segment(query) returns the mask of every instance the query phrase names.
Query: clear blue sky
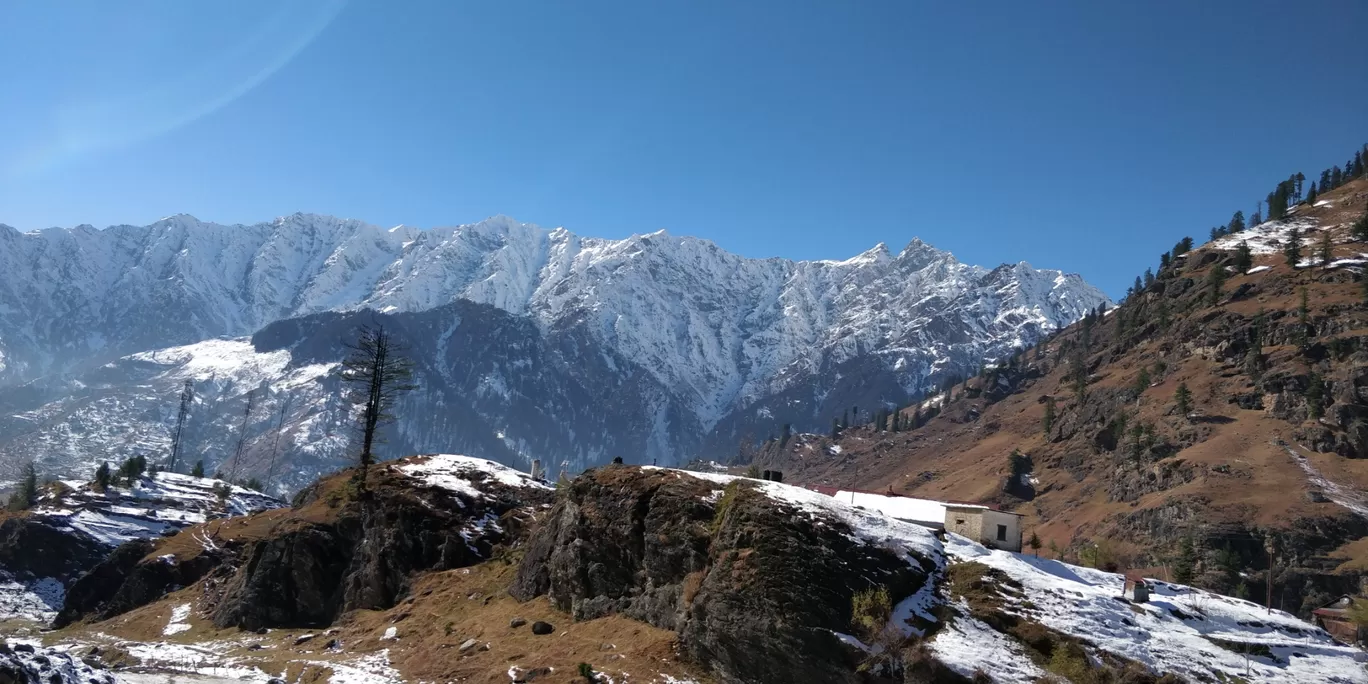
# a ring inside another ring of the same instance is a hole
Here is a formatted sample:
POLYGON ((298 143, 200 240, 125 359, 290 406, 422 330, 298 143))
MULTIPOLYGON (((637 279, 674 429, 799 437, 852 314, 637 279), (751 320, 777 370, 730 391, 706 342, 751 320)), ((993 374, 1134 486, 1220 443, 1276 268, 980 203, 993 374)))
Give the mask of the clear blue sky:
POLYGON ((915 235, 981 265, 1020 260, 1077 271, 1115 296, 1185 232, 1199 239, 1238 208, 1249 212, 1279 178, 1339 163, 1368 136, 1368 2, 916 2, 909 0, 730 2, 681 1, 278 2, 31 2, 0 3, 0 221, 24 229, 80 224, 146 223, 180 211, 218 222, 256 222, 300 210, 427 227, 475 221, 496 213, 594 236, 617 237, 660 229, 712 239, 727 249, 754 257, 845 258, 884 240, 896 250, 915 235))

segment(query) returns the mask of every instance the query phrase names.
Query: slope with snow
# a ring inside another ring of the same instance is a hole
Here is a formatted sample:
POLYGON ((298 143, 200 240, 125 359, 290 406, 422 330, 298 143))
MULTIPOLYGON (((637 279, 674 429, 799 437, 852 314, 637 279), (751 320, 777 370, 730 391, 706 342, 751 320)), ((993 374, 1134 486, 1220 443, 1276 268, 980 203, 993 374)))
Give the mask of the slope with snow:
POLYGON ((112 548, 132 539, 158 537, 213 518, 237 516, 285 506, 284 502, 252 490, 211 479, 166 472, 138 478, 130 487, 110 486, 103 492, 96 491, 90 483, 73 481, 66 484, 72 488, 62 495, 46 495, 32 511, 32 515, 46 521, 54 527, 71 531, 112 548))
MULTIPOLYGON (((1138 604, 1122 599, 1124 576, 1027 555, 992 549, 950 532, 942 543, 930 528, 903 522, 874 507, 851 506, 846 499, 774 482, 750 480, 763 493, 810 515, 830 517, 848 524, 857 538, 904 554, 908 549, 935 560, 943 568, 950 564, 974 562, 999 570, 1021 585, 1020 596, 1011 600, 1004 610, 1084 641, 1090 648, 1140 663, 1158 673, 1173 673, 1194 681, 1246 681, 1352 683, 1368 681, 1368 653, 1335 642, 1325 631, 1284 612, 1189 587, 1149 580, 1157 589, 1148 603, 1138 604), (1246 656, 1229 648, 1243 646, 1270 654, 1246 656)), ((1034 682, 1045 673, 1015 639, 970 616, 967 608, 961 608, 929 638, 932 652, 950 667, 968 677, 981 670, 1001 682, 1034 682)), ((933 620, 931 601, 955 601, 947 595, 933 597, 924 589, 895 606, 893 623, 909 633, 916 631, 897 623, 914 613, 924 620, 933 620)), ((726 484, 739 478, 678 470, 678 474, 726 484)))

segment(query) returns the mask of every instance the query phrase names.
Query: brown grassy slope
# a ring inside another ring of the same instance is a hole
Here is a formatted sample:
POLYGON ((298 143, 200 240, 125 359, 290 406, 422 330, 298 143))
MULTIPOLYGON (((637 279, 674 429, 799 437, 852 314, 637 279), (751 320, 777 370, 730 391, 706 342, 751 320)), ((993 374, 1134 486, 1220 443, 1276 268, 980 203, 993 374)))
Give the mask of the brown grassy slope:
MULTIPOLYGON (((1305 419, 1305 407, 1281 407, 1244 372, 1242 350, 1258 311, 1265 311, 1264 378, 1287 376, 1294 382, 1314 370, 1325 376, 1333 394, 1348 390, 1355 370, 1368 366, 1368 311, 1359 277, 1349 269, 1289 268, 1281 254, 1255 256, 1255 263, 1271 269, 1228 278, 1222 300, 1213 307, 1206 298, 1205 279, 1214 261, 1228 263, 1232 255, 1203 245, 1159 281, 1164 292, 1147 291, 1124 309, 1140 331, 1121 339, 1115 312, 1094 326, 1086 360, 1090 375, 1086 401, 1078 403, 1069 377, 1071 356, 1080 343, 1081 325, 1073 326, 1045 343, 1041 360, 1028 352, 1007 396, 991 402, 982 395, 983 378, 974 379, 938 417, 913 432, 875 434, 867 428, 850 430, 837 439, 843 453, 831 455, 826 438, 768 449, 758 460, 761 467, 782 469, 788 482, 855 486, 934 498, 998 502, 1027 515, 1026 527, 1061 546, 1106 538, 1127 542, 1155 557, 1188 529, 1220 536, 1222 529, 1292 528, 1307 521, 1345 518, 1344 508, 1317 500, 1305 474, 1277 441, 1321 446, 1343 432, 1305 419), (1146 423, 1165 446, 1132 458, 1124 437, 1114 448, 1098 435, 1124 410, 1128 427, 1146 423), (1002 491, 1012 449, 1031 455, 1037 481, 1034 496, 1012 496, 1002 491), (1314 350, 1309 357, 1294 342, 1300 289, 1307 289, 1314 350), (1174 410, 1174 393, 1180 382, 1191 390, 1198 420, 1188 420, 1174 410), (1047 395, 1057 401, 1058 424, 1047 437, 1041 426, 1047 395), (1152 384, 1135 400, 1131 390, 1142 367, 1152 372, 1152 384), (1330 354, 1324 347, 1342 337, 1351 351, 1330 354), (1263 408, 1240 408, 1241 395, 1263 402, 1263 408), (1168 308, 1169 325, 1160 326, 1161 306, 1168 308)), ((1315 218, 1335 236, 1335 257, 1358 256, 1368 245, 1349 242, 1348 225, 1368 208, 1368 182, 1359 180, 1322 196, 1332 207, 1299 207, 1297 215, 1315 218)), ((1368 488, 1368 461, 1301 448, 1310 463, 1332 481, 1361 490, 1368 488)), ((1315 252, 1318 232, 1304 241, 1307 257, 1315 252)))
POLYGON ((549 681, 571 681, 582 661, 620 681, 625 673, 635 681, 659 681, 658 673, 704 682, 712 681, 675 657, 675 633, 617 616, 578 622, 553 609, 544 598, 520 605, 504 592, 517 567, 496 559, 470 568, 425 574, 415 582, 413 598, 385 611, 356 611, 345 615, 332 630, 278 629, 262 635, 230 629, 220 631, 199 611, 200 587, 191 587, 106 622, 81 625, 44 635, 49 643, 114 643, 122 639, 148 642, 167 641, 180 644, 217 643, 217 651, 245 666, 253 666, 274 674, 289 672, 291 681, 328 681, 327 663, 346 663, 387 650, 389 662, 406 681, 509 682, 509 668, 555 668, 549 681), (191 630, 170 636, 162 635, 174 607, 187 603, 195 607, 189 620, 191 630), (533 635, 530 624, 541 619, 557 627, 552 635, 533 635), (296 637, 306 633, 319 635, 304 644, 295 644, 296 637), (462 653, 460 646, 470 638, 480 644, 462 653), (383 639, 389 627, 395 628, 397 639, 383 639), (516 628, 509 625, 515 616, 528 622, 516 628), (334 638, 342 645, 338 650, 324 648, 334 638))

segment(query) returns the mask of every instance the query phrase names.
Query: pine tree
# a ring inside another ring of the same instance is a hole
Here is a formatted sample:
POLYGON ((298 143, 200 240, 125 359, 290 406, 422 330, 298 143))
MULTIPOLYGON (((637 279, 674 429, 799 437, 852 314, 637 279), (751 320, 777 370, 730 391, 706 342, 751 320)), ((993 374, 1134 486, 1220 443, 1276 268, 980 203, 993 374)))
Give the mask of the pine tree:
POLYGON ((1309 320, 1309 308, 1308 293, 1306 287, 1300 288, 1300 298, 1298 310, 1298 320, 1299 324, 1297 330, 1296 339, 1298 347, 1305 347, 1307 343, 1309 329, 1310 325, 1309 320))
POLYGON ((1307 389, 1305 393, 1305 397, 1308 409, 1308 415, 1310 419, 1315 420, 1321 418, 1324 413, 1324 404, 1325 386, 1322 377, 1317 373, 1312 372, 1309 377, 1307 389))
POLYGON ((20 511, 29 509, 36 504, 38 492, 38 479, 35 464, 30 461, 24 467, 18 487, 10 496, 7 506, 10 511, 20 511))
POLYGON ((1188 535, 1180 539, 1178 553, 1172 563, 1173 581, 1180 584, 1190 584, 1194 578, 1196 567, 1196 551, 1192 537, 1188 535))
POLYGON ((1040 548, 1042 547, 1042 543, 1035 531, 1033 531, 1027 542, 1027 546, 1031 549, 1034 556, 1038 557, 1040 548))
POLYGON ((843 410, 840 424, 842 430, 849 426, 849 414, 848 410, 843 410))
POLYGON ((1048 438, 1056 419, 1056 404, 1055 399, 1051 396, 1047 396, 1044 411, 1042 422, 1043 431, 1048 438))
POLYGON ((192 469, 191 474, 194 477, 203 478, 205 473, 204 464, 202 460, 196 462, 192 469))
POLYGON ((909 429, 914 430, 920 426, 922 415, 921 417, 920 405, 914 406, 914 408, 909 429))
POLYGON ((1302 195, 1303 183, 1306 177, 1299 171, 1292 179, 1294 182, 1294 203, 1300 203, 1302 195))
POLYGON ((1150 268, 1146 268, 1144 275, 1144 289, 1147 289, 1153 285, 1155 278, 1153 272, 1150 268))
POLYGON ((1219 239, 1225 235, 1225 231, 1224 227, 1212 227, 1209 232, 1209 241, 1213 242, 1219 239))
POLYGON ((1307 203, 1313 204, 1316 200, 1318 195, 1317 186, 1314 181, 1310 184, 1307 196, 1307 203))
POLYGON ((1137 276, 1135 280, 1134 284, 1132 288, 1132 293, 1137 294, 1141 293, 1144 289, 1144 285, 1141 277, 1137 276))
POLYGON ((1322 231, 1322 237, 1318 252, 1319 260, 1322 267, 1327 267, 1333 260, 1333 243, 1329 231, 1322 231))
POLYGON ((1339 165, 1332 168, 1330 179, 1332 189, 1340 187, 1343 182, 1343 173, 1339 165))
POLYGON ((1333 189, 1331 182, 1331 173, 1329 169, 1327 169, 1322 172, 1320 180, 1320 192, 1323 193, 1327 192, 1333 189))
POLYGON ((1368 241, 1368 213, 1364 213, 1353 225, 1351 229, 1352 234, 1355 240, 1362 241, 1368 241))
POLYGON ((1244 215, 1242 211, 1237 210, 1232 217, 1227 227, 1227 233, 1236 233, 1245 230, 1244 215))
POLYGON ((1160 261, 1160 273, 1162 273, 1170 267, 1171 261, 1171 254, 1168 252, 1164 252, 1166 253, 1161 254, 1160 261))
POLYGON ((1192 399, 1192 395, 1185 383, 1180 383, 1175 393, 1175 401, 1179 414, 1185 417, 1191 412, 1192 407, 1191 403, 1192 399))
MULTIPOLYGON (((1250 227, 1254 227, 1263 224, 1263 218, 1260 210, 1256 210, 1251 216, 1248 224, 1250 227)), ((1262 204, 1260 201, 1260 207, 1262 204)))
POLYGON ((1290 267, 1296 268, 1301 259, 1301 237, 1300 230, 1294 226, 1289 233, 1288 238, 1283 250, 1286 261, 1290 267))
POLYGON ((1148 388, 1151 382, 1150 372, 1147 368, 1142 367, 1137 376, 1133 386, 1134 391, 1138 399, 1141 394, 1148 388))
POLYGON ((362 439, 359 463, 358 481, 364 488, 368 467, 374 460, 373 449, 380 426, 393 420, 392 410, 400 395, 417 387, 412 383, 413 362, 405 357, 389 331, 382 325, 361 325, 355 341, 347 344, 348 356, 343 360, 341 380, 349 386, 348 397, 352 403, 361 407, 359 430, 362 439))
POLYGON ((1235 270, 1238 274, 1243 274, 1249 271, 1252 266, 1252 252, 1247 241, 1241 241, 1237 248, 1234 266, 1235 270))
POLYGON ((1223 294, 1223 286, 1226 280, 1226 276, 1225 267, 1219 264, 1214 264, 1208 274, 1207 281, 1211 306, 1217 304, 1223 294))
POLYGON ((1192 249, 1193 243, 1193 239, 1190 237, 1184 237, 1174 246, 1172 253, 1174 257, 1187 253, 1192 249))

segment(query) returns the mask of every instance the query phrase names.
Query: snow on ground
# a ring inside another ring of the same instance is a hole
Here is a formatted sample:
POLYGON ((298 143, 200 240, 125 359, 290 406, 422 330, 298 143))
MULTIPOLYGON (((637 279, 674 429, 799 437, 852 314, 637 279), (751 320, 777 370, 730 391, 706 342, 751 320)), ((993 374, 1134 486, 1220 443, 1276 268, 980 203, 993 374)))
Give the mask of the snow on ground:
POLYGON ((1021 583, 1023 594, 1036 608, 1022 613, 1048 627, 1085 640, 1101 649, 1142 663, 1159 672, 1172 672, 1191 679, 1205 679, 1215 674, 1244 677, 1247 668, 1254 681, 1364 683, 1368 653, 1336 643, 1324 631, 1281 611, 1269 611, 1254 603, 1159 581, 1149 603, 1135 604, 1121 600, 1124 576, 1045 559, 986 548, 952 533, 946 543, 946 551, 955 561, 976 561, 1002 571, 1021 583), (1211 639, 1267 646, 1277 658, 1245 656, 1223 648, 1211 639))
POLYGON ((1001 684, 1032 684, 1047 677, 1047 673, 1033 663, 1018 643, 1009 637, 993 629, 981 621, 969 616, 966 605, 953 620, 939 631, 930 643, 931 651, 955 672, 971 678, 977 670, 991 674, 994 682, 1001 684))
POLYGON ((1232 251, 1238 248, 1241 242, 1246 242, 1254 255, 1263 255, 1280 253, 1294 228, 1300 231, 1304 250, 1313 244, 1308 241, 1311 233, 1320 228, 1318 221, 1312 218, 1292 217, 1294 218, 1266 222, 1243 231, 1222 237, 1212 242, 1208 246, 1218 249, 1232 251))
POLYGON ((70 654, 57 650, 38 647, 24 641, 11 639, 10 644, 13 648, 12 652, 0 654, 0 671, 8 669, 25 673, 28 676, 21 676, 19 681, 42 682, 60 682, 66 684, 115 684, 116 678, 107 670, 93 668, 70 654))
POLYGON ((16 618, 46 624, 54 618, 63 604, 65 589, 62 583, 54 579, 48 578, 21 581, 0 570, 0 620, 16 618))
MULTIPOLYGON (((947 534, 943 544, 929 528, 895 519, 902 501, 882 507, 852 507, 846 491, 836 498, 792 485, 717 474, 674 472, 725 485, 743 478, 771 497, 811 513, 827 515, 848 523, 857 538, 898 551, 914 550, 938 565, 976 561, 1002 571, 1022 584, 1024 598, 1036 607, 1021 614, 1052 629, 1083 639, 1100 649, 1145 664, 1160 673, 1173 672, 1192 679, 1253 674, 1252 681, 1354 683, 1368 682, 1368 653, 1337 644, 1324 631, 1281 611, 1268 612, 1257 604, 1177 585, 1157 583, 1149 604, 1134 604, 1122 600, 1123 576, 1012 552, 989 549, 956 534, 947 534), (1243 656, 1211 640, 1266 645, 1277 658, 1243 656)), ((1003 682, 1030 682, 1041 674, 1017 643, 981 622, 961 614, 936 634, 931 646, 950 667, 967 674, 981 668, 1003 682)), ((901 626, 912 613, 931 620, 930 608, 939 600, 934 582, 928 582, 925 588, 895 606, 893 624, 901 626)))
POLYGON ((938 501, 898 496, 891 496, 875 493, 840 491, 834 497, 843 503, 849 503, 855 507, 873 511, 886 516, 909 522, 914 522, 939 526, 943 525, 945 520, 945 503, 938 501))
POLYGON ((187 631, 192 627, 187 623, 191 610, 191 604, 188 603, 173 607, 172 613, 167 624, 162 633, 168 636, 187 631))
POLYGON ((1261 266, 1256 266, 1249 269, 1245 274, 1251 274, 1266 271, 1271 269, 1271 266, 1265 265, 1259 265, 1261 266))
POLYGON ((115 546, 136 538, 151 538, 214 518, 243 515, 284 506, 284 502, 260 493, 212 479, 163 472, 141 478, 130 487, 111 487, 100 493, 86 483, 80 483, 58 500, 41 501, 33 512, 59 526, 77 531, 105 545, 115 546), (214 487, 225 488, 228 496, 221 498, 214 487))
POLYGON ((475 480, 491 479, 506 486, 551 489, 551 485, 534 479, 528 474, 491 461, 466 456, 449 454, 423 455, 395 466, 405 475, 421 480, 428 485, 448 490, 472 498, 480 498, 484 496, 474 484, 475 480))

